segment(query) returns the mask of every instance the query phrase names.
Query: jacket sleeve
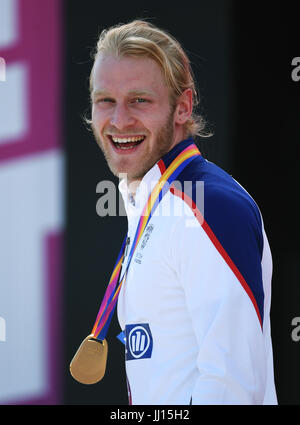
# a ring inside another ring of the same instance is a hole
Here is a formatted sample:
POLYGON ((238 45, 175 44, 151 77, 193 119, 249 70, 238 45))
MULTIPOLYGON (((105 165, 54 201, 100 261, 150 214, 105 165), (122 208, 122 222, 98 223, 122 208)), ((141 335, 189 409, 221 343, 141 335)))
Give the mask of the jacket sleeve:
POLYGON ((222 193, 214 193, 212 198, 206 198, 205 213, 203 217, 199 211, 192 217, 180 217, 173 232, 172 253, 177 272, 184 292, 197 346, 197 376, 192 395, 192 404, 263 404, 266 382, 266 356, 263 330, 264 300, 261 259, 262 255, 262 229, 258 214, 252 203, 239 198, 233 199, 222 193))

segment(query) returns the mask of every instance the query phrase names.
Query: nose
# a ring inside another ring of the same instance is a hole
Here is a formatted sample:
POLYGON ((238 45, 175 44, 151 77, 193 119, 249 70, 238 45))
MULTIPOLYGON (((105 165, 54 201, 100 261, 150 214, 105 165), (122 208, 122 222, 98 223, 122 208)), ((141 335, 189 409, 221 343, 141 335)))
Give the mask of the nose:
POLYGON ((110 121, 111 125, 112 125, 120 130, 132 125, 135 123, 135 120, 131 113, 131 112, 128 107, 128 106, 122 103, 115 103, 110 121))

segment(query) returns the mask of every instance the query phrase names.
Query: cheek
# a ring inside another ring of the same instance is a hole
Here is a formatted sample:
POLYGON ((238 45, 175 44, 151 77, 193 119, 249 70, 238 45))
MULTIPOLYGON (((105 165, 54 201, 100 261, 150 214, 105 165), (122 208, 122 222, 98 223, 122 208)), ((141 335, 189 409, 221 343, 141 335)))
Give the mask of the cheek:
POLYGON ((91 119, 93 128, 99 133, 101 133, 103 129, 108 118, 101 112, 95 108, 92 109, 91 119))
POLYGON ((94 120, 94 121, 99 119, 99 108, 98 110, 97 106, 93 106, 92 109, 92 120, 94 120))
POLYGON ((97 118, 97 114, 95 112, 95 108, 92 108, 91 119, 92 123, 92 127, 95 129, 96 128, 98 119, 97 118))
POLYGON ((148 128, 151 129, 152 127, 152 132, 155 136, 162 133, 162 132, 169 131, 170 129, 170 125, 172 125, 172 116, 168 113, 164 112, 157 116, 156 119, 152 120, 152 121, 148 128))

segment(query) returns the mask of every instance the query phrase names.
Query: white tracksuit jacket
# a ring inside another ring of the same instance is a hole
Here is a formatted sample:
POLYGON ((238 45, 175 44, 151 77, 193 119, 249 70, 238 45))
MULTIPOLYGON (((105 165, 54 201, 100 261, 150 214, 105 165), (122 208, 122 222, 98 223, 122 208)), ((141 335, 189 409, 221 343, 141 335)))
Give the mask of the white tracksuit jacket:
MULTIPOLYGON (((147 226, 132 259, 126 281, 121 290, 118 301, 118 318, 126 339, 126 370, 131 404, 171 405, 200 404, 277 404, 274 382, 272 348, 269 317, 271 294, 272 257, 258 207, 248 193, 230 176, 214 164, 199 156, 191 162, 176 180, 175 187, 166 194, 147 226)), ((130 201, 125 180, 120 182, 119 188, 124 200, 128 221, 129 253, 141 212, 155 184, 159 179, 163 171, 186 146, 194 142, 191 138, 178 144, 157 163, 144 177, 136 193, 135 205, 130 201)), ((123 269, 128 259, 128 253, 123 262, 123 269)))

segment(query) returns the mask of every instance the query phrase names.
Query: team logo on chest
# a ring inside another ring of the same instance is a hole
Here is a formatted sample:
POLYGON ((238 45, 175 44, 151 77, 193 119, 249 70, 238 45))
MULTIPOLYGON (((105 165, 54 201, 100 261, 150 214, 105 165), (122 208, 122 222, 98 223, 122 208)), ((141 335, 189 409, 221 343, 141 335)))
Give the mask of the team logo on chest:
POLYGON ((153 341, 151 331, 148 323, 142 324, 134 324, 126 325, 125 329, 126 347, 126 360, 130 360, 147 358, 151 358, 153 345, 153 341))

